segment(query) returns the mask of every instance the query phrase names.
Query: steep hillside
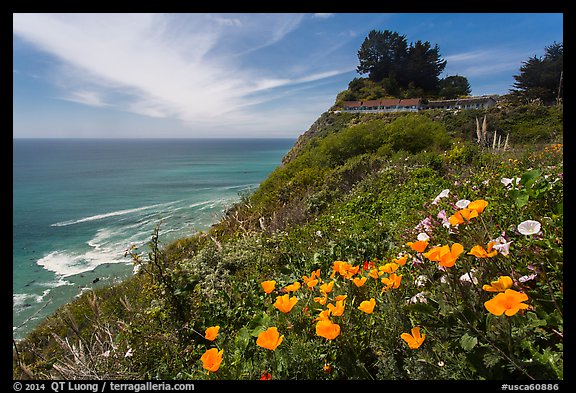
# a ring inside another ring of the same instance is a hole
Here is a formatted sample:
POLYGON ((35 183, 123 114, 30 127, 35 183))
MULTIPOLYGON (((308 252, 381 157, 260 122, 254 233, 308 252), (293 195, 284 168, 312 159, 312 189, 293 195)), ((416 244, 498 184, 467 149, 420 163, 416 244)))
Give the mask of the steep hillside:
POLYGON ((165 245, 155 232, 146 251, 133 249, 129 256, 141 268, 138 274, 119 285, 89 293, 58 311, 16 347, 13 365, 14 378, 235 379, 527 379, 563 379, 563 198, 562 107, 495 107, 488 111, 426 112, 415 114, 374 114, 324 113, 296 143, 280 165, 252 195, 246 195, 206 232, 165 245), (476 143, 476 118, 487 117, 489 142, 494 132, 509 140, 507 151, 476 143))

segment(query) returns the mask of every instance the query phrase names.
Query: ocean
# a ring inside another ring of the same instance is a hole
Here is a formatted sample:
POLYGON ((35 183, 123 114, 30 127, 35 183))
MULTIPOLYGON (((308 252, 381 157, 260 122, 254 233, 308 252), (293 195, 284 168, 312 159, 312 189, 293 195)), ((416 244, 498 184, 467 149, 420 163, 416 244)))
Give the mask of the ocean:
POLYGON ((132 274, 132 263, 123 253, 132 245, 145 246, 158 224, 161 245, 207 229, 221 217, 222 213, 244 194, 253 191, 281 162, 282 158, 294 144, 295 139, 71 139, 13 139, 13 335, 15 339, 22 338, 56 309, 88 289, 114 284, 132 274))

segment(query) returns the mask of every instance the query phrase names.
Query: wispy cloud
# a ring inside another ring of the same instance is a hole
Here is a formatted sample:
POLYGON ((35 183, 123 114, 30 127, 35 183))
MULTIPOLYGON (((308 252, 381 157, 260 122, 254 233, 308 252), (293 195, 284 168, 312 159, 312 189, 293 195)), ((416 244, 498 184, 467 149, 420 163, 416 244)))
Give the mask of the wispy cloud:
POLYGON ((60 59, 60 67, 54 70, 53 80, 63 91, 61 98, 83 104, 99 107, 108 106, 152 117, 177 118, 189 124, 214 124, 223 125, 241 122, 259 122, 264 115, 247 109, 267 100, 260 93, 267 90, 316 81, 341 74, 348 70, 303 69, 298 73, 287 73, 288 67, 281 65, 263 68, 251 63, 248 54, 278 43, 299 27, 304 15, 290 14, 255 15, 162 14, 13 14, 13 33, 41 50, 60 59))
POLYGON ((452 73, 456 72, 467 77, 480 77, 502 72, 512 72, 519 69, 521 64, 529 55, 526 51, 510 50, 503 48, 492 48, 490 49, 482 49, 458 53, 449 55, 443 57, 447 62, 447 69, 452 73))
POLYGON ((334 16, 334 13, 314 13, 313 16, 315 18, 321 19, 325 19, 330 18, 334 16))

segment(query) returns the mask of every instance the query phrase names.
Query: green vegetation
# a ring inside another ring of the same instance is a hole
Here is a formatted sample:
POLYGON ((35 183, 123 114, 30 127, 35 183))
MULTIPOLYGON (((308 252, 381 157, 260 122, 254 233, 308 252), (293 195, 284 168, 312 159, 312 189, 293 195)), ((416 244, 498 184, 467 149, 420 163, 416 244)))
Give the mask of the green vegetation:
POLYGON ((406 36, 387 30, 381 31, 371 30, 358 51, 359 64, 356 71, 360 74, 368 74, 368 78, 354 78, 349 84, 348 89, 338 94, 335 107, 340 107, 344 101, 371 100, 389 97, 394 98, 428 98, 432 97, 450 99, 469 95, 471 90, 467 77, 455 75, 439 78, 447 64, 441 57, 438 45, 432 46, 429 41, 423 42, 419 40, 415 43, 407 43, 406 36))
POLYGON ((302 137, 284 161, 253 194, 245 195, 209 230, 164 246, 156 230, 146 250, 131 248, 126 258, 139 266, 139 273, 119 285, 89 292, 59 310, 22 341, 14 344, 13 378, 226 379, 480 379, 563 380, 563 196, 562 107, 506 106, 483 111, 370 114, 327 113, 302 137), (476 119, 487 115, 488 131, 511 136, 507 151, 476 145, 476 119), (284 294, 296 304, 276 303, 284 294))
POLYGON ((543 58, 534 56, 525 61, 520 68, 520 73, 514 76, 515 82, 514 87, 511 91, 511 98, 519 102, 528 103, 534 101, 539 101, 547 105, 556 104, 563 96, 562 86, 563 56, 563 44, 555 42, 545 48, 545 54, 543 58))

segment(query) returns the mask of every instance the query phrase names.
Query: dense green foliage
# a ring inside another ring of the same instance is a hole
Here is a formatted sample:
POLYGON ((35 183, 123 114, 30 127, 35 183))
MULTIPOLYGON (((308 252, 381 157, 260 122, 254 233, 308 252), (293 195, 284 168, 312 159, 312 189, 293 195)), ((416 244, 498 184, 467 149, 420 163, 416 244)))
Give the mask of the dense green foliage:
POLYGON ((324 114, 312 137, 301 139, 297 153, 274 171, 253 194, 242 196, 210 230, 163 246, 156 230, 146 251, 132 248, 128 256, 140 272, 121 284, 87 293, 57 312, 15 347, 14 378, 255 379, 270 375, 274 379, 563 379, 563 169, 561 109, 526 106, 454 113, 433 111, 423 114, 324 114), (493 315, 484 305, 497 295, 482 288, 502 276, 512 277, 512 289, 527 295, 526 308, 512 315, 493 315), (475 118, 487 115, 489 128, 510 134, 511 144, 506 151, 478 146, 475 141, 475 118), (443 226, 442 213, 455 214, 460 199, 487 201, 488 205, 478 216, 457 226, 443 226), (462 244, 464 251, 453 266, 443 268, 423 255, 435 246, 462 244), (328 318, 340 328, 338 335, 330 340, 317 334, 320 312, 337 306, 337 295, 347 295, 340 313, 333 311, 328 318), (468 253, 477 245, 484 247, 501 236, 509 243, 509 250, 484 259, 468 253), (261 333, 274 326, 284 339, 273 351, 256 344, 261 333), (296 281, 302 286, 288 295, 298 300, 291 310, 283 313, 273 304, 296 281), (200 358, 212 347, 223 352, 217 371, 206 371, 200 358), (400 336, 419 326, 426 339, 412 350, 400 336), (529 219, 542 224, 539 233, 524 236, 517 227, 529 219), (430 237, 426 250, 418 253, 408 245, 424 232, 430 237), (348 278, 335 261, 343 261, 358 270, 348 278), (213 342, 205 337, 207 327, 221 327, 213 342), (361 302, 375 299, 373 313, 362 312, 361 302), (261 282, 276 280, 274 290, 265 294, 261 282), (332 282, 332 290, 323 294, 319 288, 332 282), (351 279, 367 278, 361 287, 351 279), (388 284, 401 275, 398 285, 388 284), (518 179, 506 185, 501 179, 518 179), (439 199, 442 190, 450 191, 439 199))
POLYGON ((348 88, 337 96, 336 104, 337 108, 343 101, 370 100, 389 97, 410 98, 423 98, 432 97, 450 99, 470 95, 471 88, 466 77, 455 75, 440 79, 439 76, 446 66, 447 61, 442 59, 438 45, 432 46, 428 41, 424 42, 420 41, 408 44, 406 36, 387 30, 381 31, 371 30, 358 51, 359 64, 356 71, 360 74, 368 74, 368 78, 354 78, 349 84, 348 88))
POLYGON ((562 98, 563 44, 554 42, 552 45, 545 47, 545 53, 543 58, 534 56, 522 63, 519 74, 514 76, 515 82, 511 91, 512 98, 524 102, 530 102, 535 100, 539 100, 543 103, 548 105, 556 103, 558 99, 562 98))
POLYGON ((388 95, 399 96, 400 88, 405 89, 409 87, 420 89, 426 93, 438 91, 439 77, 447 63, 441 56, 437 44, 433 48, 428 41, 424 42, 420 41, 408 44, 404 35, 387 30, 381 31, 371 30, 358 51, 359 65, 356 70, 361 74, 368 74, 371 81, 376 82, 385 82, 388 95), (399 89, 391 89, 394 85, 399 89))

